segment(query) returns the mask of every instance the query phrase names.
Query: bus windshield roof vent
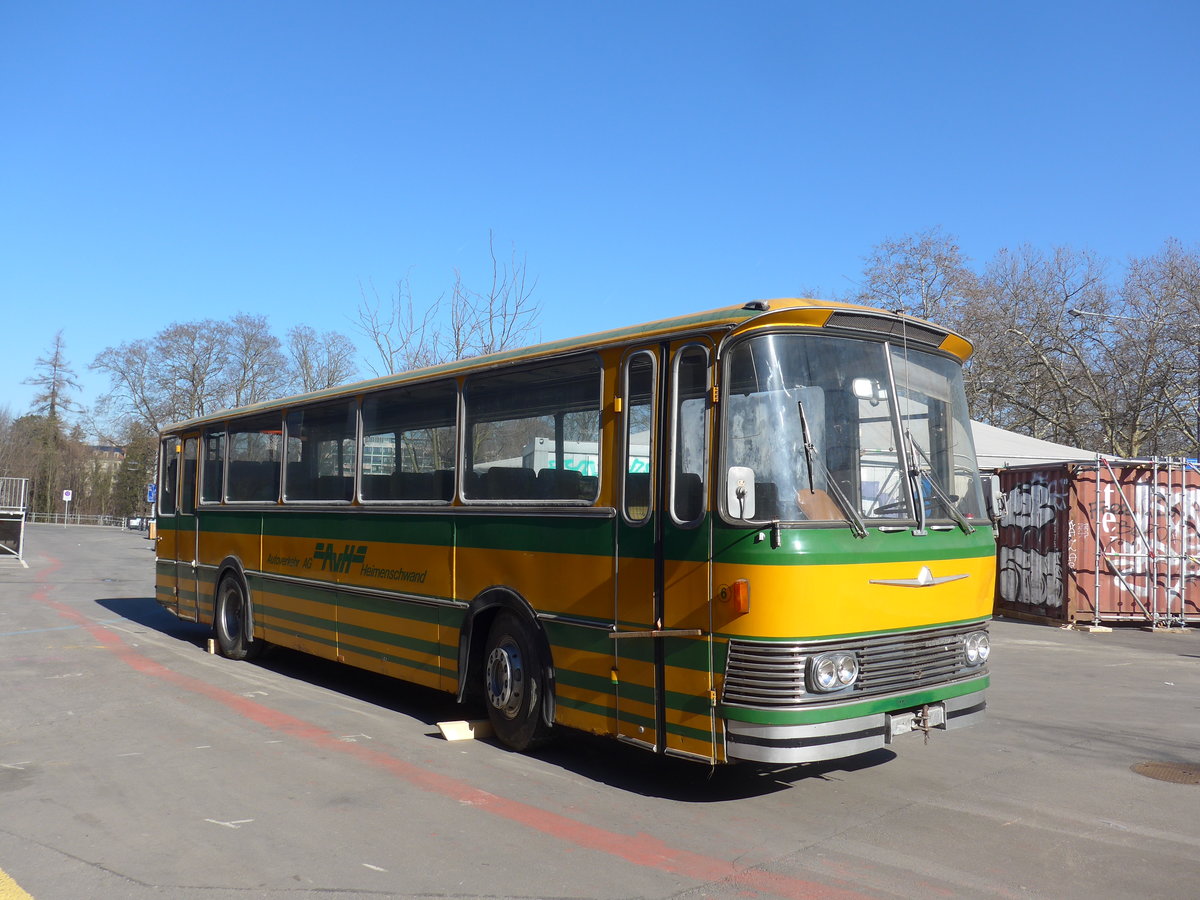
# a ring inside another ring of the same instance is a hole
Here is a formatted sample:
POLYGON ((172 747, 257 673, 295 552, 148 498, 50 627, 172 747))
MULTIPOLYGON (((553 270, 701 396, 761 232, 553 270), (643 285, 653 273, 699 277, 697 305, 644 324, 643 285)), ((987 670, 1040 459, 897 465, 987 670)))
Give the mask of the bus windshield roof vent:
POLYGON ((744 304, 743 309, 754 311, 764 312, 769 310, 769 303, 764 300, 753 300, 744 304))
POLYGON ((905 338, 910 342, 939 346, 946 336, 945 332, 905 319, 884 317, 861 313, 840 311, 832 313, 825 326, 869 332, 878 335, 899 338, 905 338))

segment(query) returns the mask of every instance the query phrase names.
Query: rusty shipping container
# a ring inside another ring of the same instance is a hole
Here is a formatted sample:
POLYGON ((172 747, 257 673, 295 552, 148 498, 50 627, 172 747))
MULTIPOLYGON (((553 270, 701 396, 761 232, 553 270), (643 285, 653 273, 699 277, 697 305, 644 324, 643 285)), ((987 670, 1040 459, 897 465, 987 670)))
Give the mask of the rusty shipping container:
POLYGON ((1178 460, 1136 461, 1098 461, 1005 468, 998 471, 1007 508, 998 525, 997 614, 1057 624, 1133 623, 1161 627, 1200 623, 1200 473, 1195 464, 1178 460))

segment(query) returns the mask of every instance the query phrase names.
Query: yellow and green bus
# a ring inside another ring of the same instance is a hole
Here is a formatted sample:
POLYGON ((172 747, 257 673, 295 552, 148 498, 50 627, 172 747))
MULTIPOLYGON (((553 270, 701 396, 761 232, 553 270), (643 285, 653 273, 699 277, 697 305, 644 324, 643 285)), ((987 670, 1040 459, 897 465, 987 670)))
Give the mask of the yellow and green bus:
POLYGON ((662 753, 715 763, 742 761, 789 764, 843 757, 883 747, 903 734, 955 728, 977 721, 984 710, 995 565, 993 539, 977 469, 961 374, 969 341, 927 322, 870 308, 813 300, 772 299, 423 369, 184 421, 163 431, 157 511, 156 599, 180 618, 212 625, 219 652, 237 660, 274 644, 454 693, 460 701, 484 704, 499 741, 519 751, 538 745, 561 726, 609 736, 662 753))

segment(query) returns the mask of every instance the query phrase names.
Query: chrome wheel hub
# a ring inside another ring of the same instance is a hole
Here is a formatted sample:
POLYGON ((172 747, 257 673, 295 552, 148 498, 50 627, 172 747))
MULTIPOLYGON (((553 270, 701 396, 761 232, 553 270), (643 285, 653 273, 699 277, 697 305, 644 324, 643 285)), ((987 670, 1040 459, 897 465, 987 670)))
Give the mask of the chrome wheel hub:
POLYGON ((506 635, 488 657, 487 664, 486 690, 489 703, 507 718, 511 719, 517 716, 521 708, 525 692, 525 672, 519 647, 511 637, 506 635))

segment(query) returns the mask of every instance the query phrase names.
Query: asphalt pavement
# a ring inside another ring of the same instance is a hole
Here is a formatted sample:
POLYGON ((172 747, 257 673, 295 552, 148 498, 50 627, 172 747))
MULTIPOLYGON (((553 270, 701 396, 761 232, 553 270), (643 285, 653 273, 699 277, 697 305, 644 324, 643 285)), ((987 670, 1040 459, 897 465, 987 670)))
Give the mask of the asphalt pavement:
POLYGON ((207 653, 207 629, 174 619, 153 602, 153 547, 140 533, 83 527, 28 526, 25 545, 28 568, 0 560, 0 900, 104 898, 445 898, 906 897, 1189 898, 1200 895, 1200 649, 1196 631, 1087 633, 1005 620, 994 621, 988 719, 972 729, 905 739, 891 748, 840 762, 783 768, 709 767, 654 756, 609 740, 571 734, 536 755, 516 755, 488 741, 447 742, 436 723, 465 716, 450 697, 278 649, 255 663, 231 662, 207 653))

